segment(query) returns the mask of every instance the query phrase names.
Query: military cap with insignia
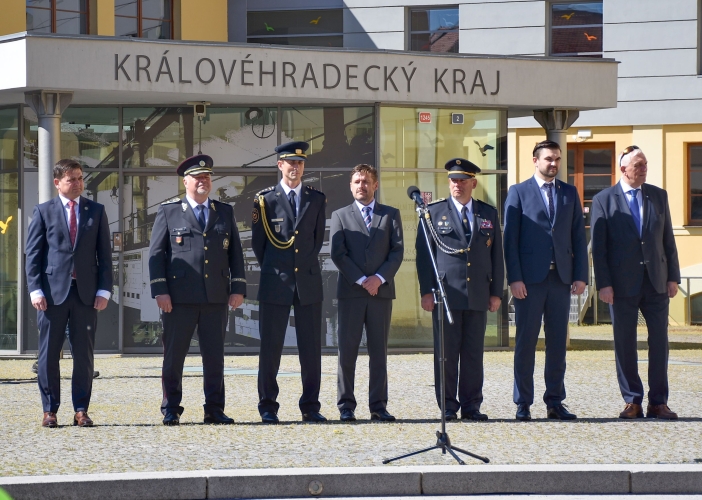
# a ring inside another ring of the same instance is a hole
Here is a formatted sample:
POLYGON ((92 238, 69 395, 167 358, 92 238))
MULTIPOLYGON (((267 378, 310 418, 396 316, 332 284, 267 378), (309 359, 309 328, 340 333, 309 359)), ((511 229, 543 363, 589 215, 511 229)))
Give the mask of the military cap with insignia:
POLYGON ((203 154, 199 154, 183 160, 177 168, 177 174, 182 177, 186 175, 197 175, 205 173, 212 174, 213 172, 213 160, 210 156, 203 154))
POLYGON ((300 141, 295 141, 279 145, 275 149, 276 153, 278 153, 280 159, 291 160, 306 160, 307 156, 305 153, 309 146, 308 142, 300 141))
POLYGON ((448 178, 461 179, 468 179, 475 178, 476 174, 481 172, 480 168, 468 160, 460 158, 454 158, 445 163, 445 168, 448 172, 448 178))

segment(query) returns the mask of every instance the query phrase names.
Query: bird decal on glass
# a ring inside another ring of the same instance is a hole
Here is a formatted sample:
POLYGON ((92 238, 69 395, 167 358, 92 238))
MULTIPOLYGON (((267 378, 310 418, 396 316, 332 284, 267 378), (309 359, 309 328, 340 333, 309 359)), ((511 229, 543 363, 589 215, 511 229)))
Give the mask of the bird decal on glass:
POLYGON ((482 147, 479 142, 474 140, 474 142, 478 147, 480 152, 483 157, 486 156, 486 151, 493 150, 495 148, 488 144, 483 145, 482 147))
POLYGON ((0 234, 5 234, 7 229, 8 229, 10 222, 13 218, 13 216, 9 216, 7 220, 4 223, 1 219, 0 222, 0 234))
POLYGON ((265 28, 266 26, 266 31, 275 31, 273 27, 269 26, 266 22, 264 22, 265 28))
POLYGON ((321 19, 322 16, 320 16, 316 19, 314 19, 309 22, 311 24, 317 25, 321 19))
POLYGON ((586 37, 588 41, 592 41, 597 40, 597 37, 592 35, 587 34, 589 33, 584 32, 584 34, 586 37))
POLYGON ((575 13, 573 12, 569 14, 565 14, 561 16, 560 17, 565 19, 569 21, 574 15, 575 13))

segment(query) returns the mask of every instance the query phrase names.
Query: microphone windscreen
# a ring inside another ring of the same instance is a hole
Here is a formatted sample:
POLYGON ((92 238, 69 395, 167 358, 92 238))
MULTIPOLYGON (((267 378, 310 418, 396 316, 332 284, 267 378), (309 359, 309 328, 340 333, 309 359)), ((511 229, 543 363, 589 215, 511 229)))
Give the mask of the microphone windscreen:
POLYGON ((410 186, 407 191, 408 197, 412 199, 414 193, 421 193, 418 187, 414 186, 410 186))

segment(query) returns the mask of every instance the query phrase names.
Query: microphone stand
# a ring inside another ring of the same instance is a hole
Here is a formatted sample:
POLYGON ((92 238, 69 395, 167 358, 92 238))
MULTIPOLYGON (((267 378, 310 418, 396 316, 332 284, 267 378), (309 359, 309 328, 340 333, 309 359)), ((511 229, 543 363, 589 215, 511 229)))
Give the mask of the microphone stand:
POLYGON ((444 285, 440 276, 433 250, 425 216, 429 212, 425 206, 418 205, 416 209, 419 217, 428 251, 432 264, 438 289, 432 289, 435 307, 437 307, 439 330, 439 347, 440 383, 441 431, 436 431, 437 443, 433 446, 396 457, 385 460, 381 463, 385 464, 436 449, 440 449, 443 454, 449 453, 461 466, 466 464, 455 452, 459 452, 489 464, 489 459, 456 447, 452 445, 446 430, 445 391, 445 366, 444 343, 444 306, 446 313, 446 317, 450 325, 454 323, 453 317, 447 302, 444 285))

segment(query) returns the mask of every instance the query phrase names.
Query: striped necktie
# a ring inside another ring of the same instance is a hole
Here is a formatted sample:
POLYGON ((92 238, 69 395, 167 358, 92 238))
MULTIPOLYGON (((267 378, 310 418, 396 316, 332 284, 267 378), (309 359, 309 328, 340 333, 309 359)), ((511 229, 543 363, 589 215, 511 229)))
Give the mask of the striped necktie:
POLYGON ((363 218, 365 223, 368 230, 369 231, 370 231, 372 222, 371 209, 371 208, 367 206, 362 208, 363 218))

